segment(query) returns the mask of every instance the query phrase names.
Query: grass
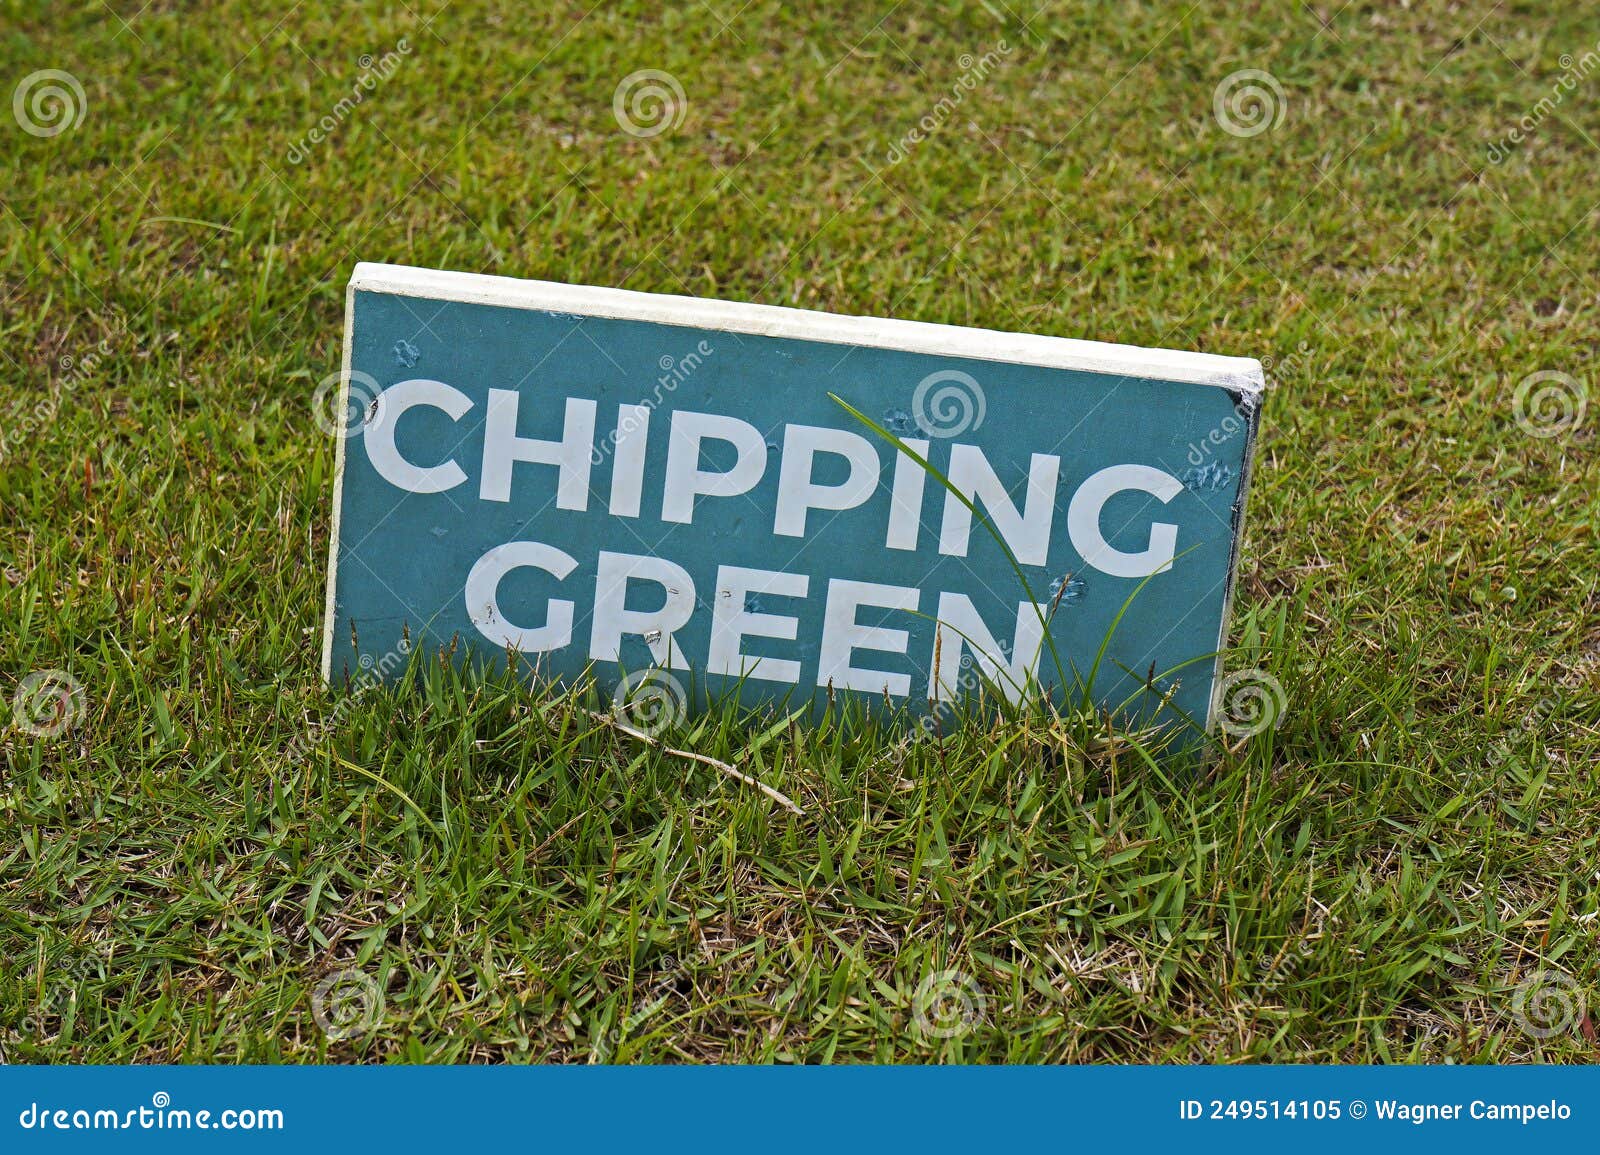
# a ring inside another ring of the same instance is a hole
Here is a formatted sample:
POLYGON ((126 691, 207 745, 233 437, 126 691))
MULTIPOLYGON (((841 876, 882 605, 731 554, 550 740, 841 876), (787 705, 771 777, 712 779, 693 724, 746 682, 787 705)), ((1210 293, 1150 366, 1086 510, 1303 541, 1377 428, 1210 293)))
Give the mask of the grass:
POLYGON ((0 414, 0 692, 54 669, 82 684, 82 717, 58 735, 0 734, 0 1046, 7 1061, 1585 1061, 1598 1046, 1578 1001, 1595 993, 1600 754, 1599 413, 1565 430, 1515 416, 1517 383, 1548 370, 1586 381, 1600 337, 1594 245, 1598 76, 1531 113, 1600 36, 1594 15, 1526 3, 1195 11, 1141 4, 871 6, 838 14, 721 0, 668 14, 651 5, 300 5, 287 17, 242 2, 44 7, 2 0, 0 79, 64 68, 86 93, 82 123, 54 137, 24 134, 0 106, 0 414), (421 681, 396 694, 326 692, 317 676, 333 452, 308 399, 337 363, 343 284, 360 258, 1260 356, 1272 378, 1248 523, 1232 664, 1269 671, 1287 694, 1282 724, 1225 749, 1202 773, 1166 777, 1084 720, 969 721, 930 744, 879 727, 780 727, 720 712, 670 736, 674 745, 738 763, 803 806, 799 818, 714 770, 632 740, 586 711, 605 703, 460 678, 420 658, 421 681), (643 67, 672 72, 689 101, 682 125, 649 139, 620 132, 610 104, 619 79, 643 67), (1221 131, 1212 98, 1224 76, 1267 69, 1284 90, 1283 121, 1253 137, 1221 131), (885 156, 1001 37, 1010 50, 943 126, 892 165, 885 156), (406 38, 408 51, 359 105, 334 112, 362 69, 406 38), (1485 153, 1526 115, 1537 122, 1496 164, 1485 153), (296 164, 289 152, 326 115, 335 127, 296 164), (1524 1029, 1541 1006, 1554 1032, 1524 1029))

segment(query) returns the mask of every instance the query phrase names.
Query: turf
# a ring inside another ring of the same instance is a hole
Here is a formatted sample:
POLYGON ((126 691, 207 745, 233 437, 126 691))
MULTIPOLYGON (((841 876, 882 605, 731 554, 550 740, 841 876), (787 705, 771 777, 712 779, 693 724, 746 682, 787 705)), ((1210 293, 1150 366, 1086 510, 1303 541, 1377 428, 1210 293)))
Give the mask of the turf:
POLYGON ((2 2, 0 80, 63 68, 83 85, 83 120, 58 136, 29 135, 0 106, 0 693, 57 669, 82 685, 81 714, 65 732, 0 734, 0 1048, 6 1061, 1579 1061, 1592 1058, 1600 817, 1597 423, 1517 414, 1517 385, 1538 371, 1586 382, 1600 335, 1594 197, 1600 19, 1536 4, 1245 6, 875 4, 797 11, 770 1, 600 7, 402 0, 370 6, 134 3, 47 6, 2 2), (334 442, 318 429, 311 392, 338 364, 343 284, 356 260, 381 260, 1263 357, 1271 375, 1229 665, 1269 673, 1285 691, 1282 718, 1195 772, 1157 771, 1128 740, 1082 719, 971 720, 921 744, 885 728, 773 724, 722 712, 663 736, 674 746, 736 763, 800 804, 799 817, 718 772, 620 733, 594 698, 464 680, 418 654, 419 682, 400 692, 324 690, 317 675, 334 442), (611 101, 621 78, 646 67, 671 72, 688 101, 682 123, 650 138, 621 131, 611 101), (1283 119, 1252 136, 1224 132, 1212 104, 1222 79, 1247 67, 1272 73, 1283 119), (889 155, 1002 38, 1008 50, 933 133, 889 155), (365 65, 388 52, 399 64, 340 113, 365 65))

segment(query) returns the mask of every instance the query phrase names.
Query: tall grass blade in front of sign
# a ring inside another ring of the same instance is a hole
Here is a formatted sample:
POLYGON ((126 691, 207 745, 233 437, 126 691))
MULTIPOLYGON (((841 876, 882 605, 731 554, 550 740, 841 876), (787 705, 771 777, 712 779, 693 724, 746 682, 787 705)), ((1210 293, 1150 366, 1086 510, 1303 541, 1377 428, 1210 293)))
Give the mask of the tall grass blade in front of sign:
POLYGON ((959 500, 997 543, 1038 616, 1044 645, 1048 648, 1059 680, 1065 686, 1065 670, 1050 630, 1048 617, 1039 607, 1039 603, 1016 556, 990 519, 938 469, 931 462, 911 448, 899 437, 834 393, 829 392, 828 397, 882 439, 890 443, 959 500))
MULTIPOLYGON (((1069 684, 1066 667, 1057 648, 1050 625, 1060 599, 1054 599, 1047 614, 1034 593, 1018 558, 990 518, 940 470, 895 434, 836 394, 829 392, 828 397, 881 439, 909 458, 962 504, 998 545, 1039 619, 1043 645, 1049 651, 1059 685, 1065 690, 1069 684)), ((1155 575, 1151 574, 1142 579, 1124 601, 1103 637, 1087 678, 1082 677, 1074 664, 1072 681, 1083 686, 1078 708, 1086 718, 1094 718, 1092 691, 1113 635, 1134 600, 1155 575)), ((1133 742, 1147 762, 1152 759, 1139 742, 1133 742)), ((1119 710, 1134 699, 1130 698, 1119 706, 1119 710)))

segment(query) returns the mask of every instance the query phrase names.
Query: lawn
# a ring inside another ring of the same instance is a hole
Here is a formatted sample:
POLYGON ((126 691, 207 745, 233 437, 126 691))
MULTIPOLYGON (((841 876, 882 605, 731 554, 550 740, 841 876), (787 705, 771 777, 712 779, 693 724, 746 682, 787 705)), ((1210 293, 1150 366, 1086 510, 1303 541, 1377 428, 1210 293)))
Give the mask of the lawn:
POLYGON ((1530 3, 1184 6, 979 3, 547 5, 421 0, 351 5, 0 2, 0 377, 0 1056, 9 1062, 634 1061, 1585 1061, 1600 1047, 1584 1006, 1596 990, 1600 863, 1600 396, 1595 396, 1600 16, 1530 3), (1228 662, 1282 692, 1270 724, 1221 740, 1205 765, 1150 765, 1128 737, 1080 718, 968 719, 926 742, 888 726, 799 725, 718 713, 662 735, 671 747, 730 762, 796 801, 800 816, 716 769, 624 733, 595 694, 466 680, 423 654, 404 690, 323 687, 318 672, 335 449, 312 395, 339 363, 344 282, 363 259, 1259 357, 1270 377, 1228 662), (649 68, 667 102, 615 100, 624 81, 649 68))

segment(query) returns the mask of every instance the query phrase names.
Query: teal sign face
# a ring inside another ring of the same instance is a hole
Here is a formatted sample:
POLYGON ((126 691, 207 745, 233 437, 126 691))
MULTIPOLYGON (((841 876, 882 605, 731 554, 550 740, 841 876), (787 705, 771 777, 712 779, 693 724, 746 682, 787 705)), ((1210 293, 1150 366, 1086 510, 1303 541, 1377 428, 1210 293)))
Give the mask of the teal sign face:
POLYGON ((339 408, 343 410, 323 673, 332 680, 398 673, 412 644, 500 662, 510 648, 542 676, 572 679, 591 669, 603 687, 655 667, 700 702, 725 695, 791 710, 849 693, 928 714, 984 685, 1016 698, 1032 683, 1062 693, 1052 645, 1072 690, 1111 633, 1092 691, 1104 708, 1207 725, 1229 598, 1262 379, 1258 363, 1246 360, 379 265, 358 265, 351 284, 339 408), (841 400, 900 441, 901 448, 840 405, 841 400), (1113 619, 1144 582, 1113 633, 1113 619))

